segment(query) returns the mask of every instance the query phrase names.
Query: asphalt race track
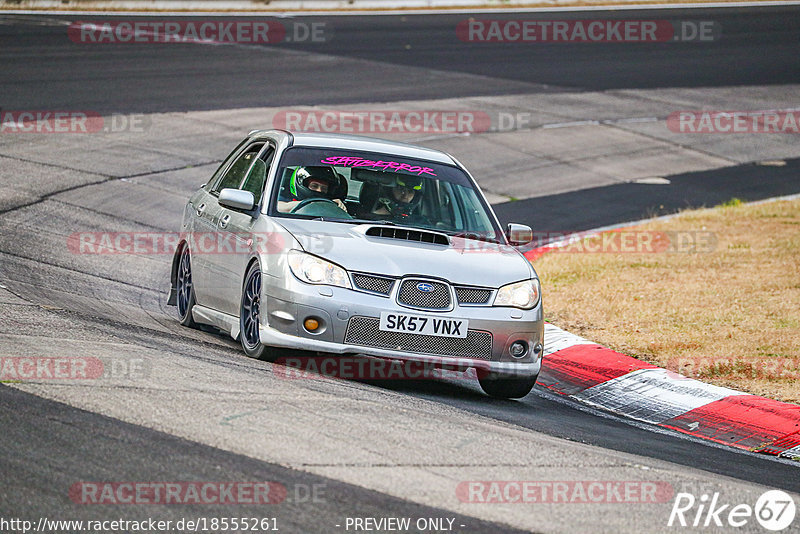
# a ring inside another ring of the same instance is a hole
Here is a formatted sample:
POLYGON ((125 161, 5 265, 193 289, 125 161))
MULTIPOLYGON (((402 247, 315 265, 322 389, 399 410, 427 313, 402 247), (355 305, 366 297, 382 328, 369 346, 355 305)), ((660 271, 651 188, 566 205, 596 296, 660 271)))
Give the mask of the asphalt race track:
MULTIPOLYGON (((52 109, 63 106, 109 112, 147 112, 395 101, 460 96, 669 87, 689 88, 797 83, 800 71, 796 53, 798 44, 797 7, 790 6, 756 9, 640 11, 591 14, 537 14, 537 20, 612 19, 714 21, 722 27, 722 40, 699 46, 697 42, 624 43, 588 46, 584 43, 543 43, 524 45, 513 43, 465 43, 454 37, 456 24, 469 18, 467 14, 436 15, 311 17, 284 21, 325 22, 332 36, 324 42, 280 43, 272 46, 208 47, 199 56, 193 46, 160 47, 155 57, 149 50, 127 44, 72 46, 64 41, 64 27, 11 23, 2 30, 3 107, 7 109, 52 109), (325 54, 344 61, 323 62, 316 56, 269 54, 276 49, 325 54), (19 61, 60 46, 62 53, 41 55, 38 61, 19 61), (425 69, 435 69, 437 76, 425 75, 425 69), (353 59, 376 64, 352 63, 353 59), (465 74, 474 78, 467 84, 465 74)), ((51 16, 56 20, 100 20, 104 18, 51 16)), ((480 16, 486 19, 524 18, 506 14, 480 16)))
MULTIPOLYGON (((800 193, 800 144, 792 134, 682 135, 663 126, 670 112, 687 109, 793 109, 800 95, 800 8, 784 7, 538 14, 537 19, 713 20, 722 30, 714 42, 525 44, 465 43, 455 37, 455 28, 468 14, 287 17, 280 21, 326 23, 326 42, 220 46, 193 44, 91 44, 70 42, 66 28, 72 20, 105 20, 89 15, 0 15, 0 110, 80 110, 139 118, 143 127, 92 135, 0 134, 0 356, 80 356, 99 359, 118 373, 87 381, 15 381, 0 385, 0 473, 0 519, 161 519, 240 517, 272 518, 282 532, 354 532, 347 518, 452 519, 452 532, 682 532, 696 529, 667 526, 673 499, 655 503, 615 502, 510 504, 462 502, 456 488, 465 481, 654 481, 697 496, 718 492, 725 503, 750 503, 769 488, 800 494, 800 473, 795 463, 709 444, 595 411, 537 388, 520 402, 491 400, 470 380, 409 381, 285 380, 274 365, 245 358, 236 342, 218 333, 181 328, 166 300, 170 254, 78 255, 66 243, 73 232, 170 232, 178 230, 183 203, 251 127, 269 128, 281 109, 479 109, 491 115, 524 113, 532 121, 503 131, 385 136, 450 151, 467 165, 495 203, 499 217, 549 231, 583 230, 738 198, 753 200, 800 193), (88 482, 273 481, 286 487, 286 499, 277 504, 78 504, 69 492, 76 483, 88 482), (658 176, 665 184, 640 180, 658 176)), ((725 527, 718 532, 764 532, 754 520, 742 528, 725 527)), ((477 18, 534 18, 517 12, 477 18)), ((800 532, 798 520, 786 532, 800 532)))

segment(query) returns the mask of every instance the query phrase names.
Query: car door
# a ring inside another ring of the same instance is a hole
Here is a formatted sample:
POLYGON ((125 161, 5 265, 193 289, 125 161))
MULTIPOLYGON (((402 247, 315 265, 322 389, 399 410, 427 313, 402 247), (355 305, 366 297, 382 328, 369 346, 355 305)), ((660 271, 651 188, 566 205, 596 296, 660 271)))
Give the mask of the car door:
POLYGON ((213 243, 219 216, 219 207, 215 195, 211 193, 230 167, 247 145, 246 138, 229 154, 208 182, 202 186, 200 190, 192 196, 186 207, 187 213, 186 224, 183 229, 189 242, 191 257, 193 286, 196 303, 204 306, 208 306, 214 292, 211 282, 208 250, 214 247, 213 243))
POLYGON ((218 266, 222 288, 220 292, 224 301, 220 303, 223 312, 238 316, 240 312, 241 289, 246 268, 250 258, 250 252, 254 243, 258 246, 264 236, 254 236, 253 231, 258 219, 264 189, 269 171, 275 152, 275 147, 271 144, 265 144, 257 156, 251 158, 251 163, 239 188, 253 193, 256 209, 249 212, 222 207, 217 228, 218 236, 230 251, 218 256, 218 266))
POLYGON ((225 242, 218 229, 220 220, 223 215, 223 208, 218 201, 220 190, 227 188, 238 189, 254 158, 263 146, 264 141, 248 143, 240 149, 230 163, 211 186, 203 210, 203 215, 197 216, 203 223, 203 229, 194 234, 195 248, 195 256, 199 256, 203 271, 198 274, 196 285, 200 286, 195 292, 198 303, 222 312, 225 299, 223 293, 228 284, 224 277, 224 256, 228 254, 225 242))

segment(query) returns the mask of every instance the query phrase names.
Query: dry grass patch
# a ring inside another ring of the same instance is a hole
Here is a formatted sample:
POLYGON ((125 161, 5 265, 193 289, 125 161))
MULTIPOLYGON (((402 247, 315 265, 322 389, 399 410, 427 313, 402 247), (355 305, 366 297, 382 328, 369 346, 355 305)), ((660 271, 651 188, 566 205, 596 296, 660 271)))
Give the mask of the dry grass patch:
POLYGON ((800 200, 747 205, 734 201, 713 209, 687 211, 671 219, 651 222, 634 228, 638 231, 670 232, 685 239, 715 237, 717 241, 710 252, 689 251, 640 253, 595 253, 559 251, 549 253, 534 262, 542 282, 546 318, 554 324, 623 353, 707 382, 789 402, 800 403, 800 200))

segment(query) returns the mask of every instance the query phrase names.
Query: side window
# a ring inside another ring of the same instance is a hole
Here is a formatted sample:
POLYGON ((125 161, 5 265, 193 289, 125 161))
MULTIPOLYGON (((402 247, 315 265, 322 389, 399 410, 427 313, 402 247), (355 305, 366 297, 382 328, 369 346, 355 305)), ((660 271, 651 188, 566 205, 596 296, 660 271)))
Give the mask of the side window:
POLYGON ((260 203, 268 173, 270 167, 274 156, 274 150, 272 146, 268 146, 260 158, 256 158, 252 165, 248 174, 241 188, 248 191, 252 192, 254 196, 256 205, 260 203))
POLYGON ((228 164, 235 156, 247 141, 247 138, 241 142, 237 146, 223 161, 214 173, 211 178, 206 184, 205 189, 208 191, 212 190, 211 188, 217 183, 224 170, 228 164))
POLYGON ((248 171, 257 157, 258 153, 264 144, 258 144, 250 147, 242 154, 238 157, 211 192, 217 194, 223 189, 228 188, 233 188, 238 189, 248 171))

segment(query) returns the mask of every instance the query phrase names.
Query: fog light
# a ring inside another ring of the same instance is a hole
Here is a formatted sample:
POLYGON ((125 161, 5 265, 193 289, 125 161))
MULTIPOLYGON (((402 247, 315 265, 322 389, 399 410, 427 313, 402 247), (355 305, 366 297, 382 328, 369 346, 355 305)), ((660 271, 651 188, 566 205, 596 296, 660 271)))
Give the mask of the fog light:
POLYGON ((527 344, 523 341, 517 341, 512 343, 509 349, 511 355, 515 358, 520 358, 526 355, 527 349, 527 344))
POLYGON ((303 322, 304 326, 309 332, 313 332, 317 330, 318 329, 320 325, 318 320, 313 318, 308 318, 303 322))

